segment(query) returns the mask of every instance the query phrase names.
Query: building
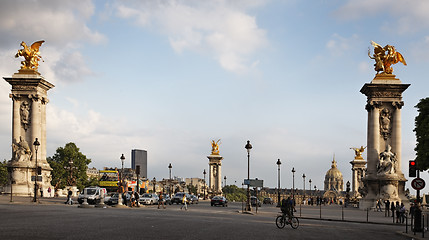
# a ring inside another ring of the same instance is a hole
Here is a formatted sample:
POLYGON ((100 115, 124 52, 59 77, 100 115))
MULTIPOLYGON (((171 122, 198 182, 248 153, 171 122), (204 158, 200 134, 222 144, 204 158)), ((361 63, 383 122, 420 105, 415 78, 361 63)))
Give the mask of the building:
POLYGON ((335 202, 338 200, 341 195, 343 191, 344 187, 343 175, 342 174, 337 167, 337 165, 335 159, 335 157, 332 162, 331 168, 328 170, 325 176, 324 187, 325 192, 323 196, 328 199, 335 202))
POLYGON ((147 152, 148 151, 144 150, 133 149, 131 152, 131 167, 134 171, 136 168, 136 166, 140 166, 140 172, 139 176, 143 178, 147 178, 147 152))
POLYGON ((99 170, 94 167, 92 168, 88 168, 87 171, 86 170, 88 180, 90 180, 92 178, 97 178, 98 180, 99 176, 99 170))

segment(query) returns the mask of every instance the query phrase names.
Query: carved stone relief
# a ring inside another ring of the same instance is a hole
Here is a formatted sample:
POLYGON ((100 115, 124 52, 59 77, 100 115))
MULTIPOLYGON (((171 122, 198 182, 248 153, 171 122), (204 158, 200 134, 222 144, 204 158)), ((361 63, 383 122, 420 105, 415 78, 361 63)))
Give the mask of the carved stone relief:
POLYGON ((13 160, 18 161, 30 161, 32 154, 31 150, 26 140, 21 136, 20 137, 20 141, 12 144, 13 156, 13 160))
POLYGON ((392 174, 396 173, 397 167, 396 168, 397 163, 396 154, 392 152, 391 151, 391 146, 387 144, 386 150, 379 154, 379 161, 377 165, 377 173, 381 175, 385 175, 392 174))
POLYGON ((389 109, 385 108, 383 108, 380 113, 380 134, 383 136, 384 140, 387 140, 391 133, 391 126, 390 121, 391 123, 391 117, 392 117, 390 112, 389 109))
POLYGON ((28 101, 23 101, 20 106, 20 117, 21 123, 24 129, 27 130, 30 123, 30 105, 28 101))

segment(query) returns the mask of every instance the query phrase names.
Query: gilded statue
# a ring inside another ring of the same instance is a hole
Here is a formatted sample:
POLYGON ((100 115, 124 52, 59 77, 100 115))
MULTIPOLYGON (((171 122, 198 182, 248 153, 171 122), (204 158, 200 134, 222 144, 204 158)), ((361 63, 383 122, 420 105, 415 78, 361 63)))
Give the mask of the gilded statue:
POLYGON ((19 49, 15 56, 15 58, 22 56, 24 57, 25 61, 21 61, 22 67, 21 65, 21 70, 33 70, 37 71, 38 69, 39 64, 39 60, 43 60, 40 54, 39 49, 41 45, 46 41, 42 40, 40 41, 34 42, 29 48, 26 43, 22 41, 21 45, 24 49, 19 49))
POLYGON ((364 151, 366 147, 361 146, 360 148, 356 148, 352 147, 349 149, 353 149, 355 152, 355 159, 363 159, 362 154, 364 151))
POLYGON ((211 141, 212 148, 212 152, 210 153, 213 155, 219 155, 219 144, 222 142, 220 142, 221 140, 220 139, 216 141, 214 140, 211 141))
POLYGON ((401 62, 406 66, 407 65, 401 53, 397 52, 394 46, 388 45, 387 45, 383 48, 382 46, 378 44, 371 40, 371 44, 374 48, 374 53, 371 57, 371 53, 369 48, 368 51, 368 55, 370 58, 375 60, 374 69, 377 73, 381 72, 387 74, 392 74, 394 69, 390 66, 392 65, 401 62))

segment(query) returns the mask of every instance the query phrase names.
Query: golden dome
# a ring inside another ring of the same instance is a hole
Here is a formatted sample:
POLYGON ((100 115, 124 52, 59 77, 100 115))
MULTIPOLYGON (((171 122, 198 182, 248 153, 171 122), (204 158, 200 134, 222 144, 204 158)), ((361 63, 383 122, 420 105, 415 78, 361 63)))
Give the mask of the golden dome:
POLYGON ((325 176, 325 179, 334 179, 341 180, 343 179, 343 175, 342 174, 337 167, 335 159, 332 162, 331 169, 328 170, 325 176))

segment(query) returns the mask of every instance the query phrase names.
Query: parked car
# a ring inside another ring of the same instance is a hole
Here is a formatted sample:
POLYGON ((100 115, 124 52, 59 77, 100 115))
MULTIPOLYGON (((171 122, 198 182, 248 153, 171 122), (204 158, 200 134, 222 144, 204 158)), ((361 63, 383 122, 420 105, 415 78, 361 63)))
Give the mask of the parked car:
POLYGON ((273 204, 274 202, 272 198, 268 197, 267 197, 263 199, 263 204, 273 204))
POLYGON ((168 204, 171 205, 172 204, 170 196, 167 194, 163 194, 163 198, 164 204, 168 204))
POLYGON ((262 205, 261 206, 261 201, 256 197, 255 196, 251 196, 250 199, 251 204, 252 206, 256 206, 261 207, 262 205))
MULTIPOLYGON (((116 194, 113 194, 107 202, 108 205, 114 205, 118 204, 118 201, 119 193, 114 193, 116 194)), ((126 196, 126 200, 127 204, 128 204, 131 198, 131 196, 132 192, 128 192, 124 195, 126 196)), ((122 199, 124 205, 124 199, 122 199)))
POLYGON ((222 196, 214 196, 211 200, 211 206, 222 205, 223 207, 227 207, 227 204, 228 202, 226 198, 222 196))
POLYGON ((158 204, 159 198, 157 194, 155 193, 145 193, 139 197, 139 203, 147 205, 158 204))
POLYGON ((180 192, 179 192, 174 195, 174 196, 171 200, 172 204, 176 203, 177 204, 181 204, 182 202, 183 196, 186 195, 186 198, 189 203, 190 195, 188 193, 180 192))
POLYGON ((81 204, 83 203, 85 198, 87 199, 87 203, 90 204, 99 204, 104 196, 105 192, 106 194, 106 189, 95 186, 91 186, 91 187, 84 188, 84 190, 79 194, 78 199, 79 204, 81 204))
POLYGON ((191 204, 195 204, 193 203, 198 204, 199 202, 199 201, 198 197, 194 195, 190 195, 189 199, 189 203, 191 204))

